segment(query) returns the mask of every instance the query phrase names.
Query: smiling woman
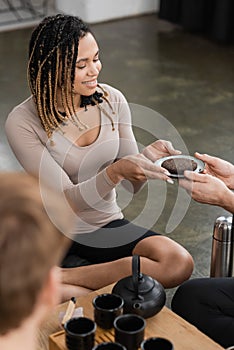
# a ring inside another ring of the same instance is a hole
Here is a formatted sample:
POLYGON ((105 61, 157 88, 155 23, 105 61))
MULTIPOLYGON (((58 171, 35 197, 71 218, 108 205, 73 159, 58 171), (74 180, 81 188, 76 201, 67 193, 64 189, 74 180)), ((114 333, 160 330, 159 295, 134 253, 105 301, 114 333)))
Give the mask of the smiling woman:
MULTIPOLYGON (((80 95, 85 95, 83 96, 89 95, 94 93, 97 87, 97 79, 100 71, 102 67, 101 63, 99 59, 99 52, 98 47, 96 41, 91 33, 87 33, 81 40, 80 38, 78 55, 76 64, 76 68, 74 84, 74 92, 80 99, 80 95)), ((79 105, 79 103, 76 104, 79 105)))
POLYGON ((63 263, 63 291, 64 299, 80 295, 114 282, 130 274, 132 254, 141 255, 142 272, 158 280, 166 287, 175 287, 190 276, 193 268, 193 261, 189 253, 181 246, 167 237, 133 224, 125 219, 116 199, 116 186, 124 180, 129 183, 128 190, 136 193, 148 179, 158 179, 171 182, 167 170, 154 164, 157 159, 179 153, 169 141, 157 140, 139 153, 132 128, 130 107, 122 93, 109 85, 98 83, 98 77, 102 67, 99 58, 99 48, 94 36, 84 22, 77 17, 58 14, 44 19, 32 33, 29 48, 28 77, 32 96, 13 109, 6 122, 6 131, 9 142, 18 160, 27 172, 40 177, 50 186, 60 192, 61 199, 67 202, 76 218, 76 226, 73 232, 65 232, 73 241, 63 263))

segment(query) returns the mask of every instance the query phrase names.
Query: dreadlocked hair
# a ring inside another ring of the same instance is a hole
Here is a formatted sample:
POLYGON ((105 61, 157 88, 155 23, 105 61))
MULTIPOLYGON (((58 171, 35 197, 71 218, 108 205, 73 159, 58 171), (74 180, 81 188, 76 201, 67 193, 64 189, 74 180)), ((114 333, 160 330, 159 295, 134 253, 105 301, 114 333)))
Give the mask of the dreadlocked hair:
POLYGON ((60 85, 61 91, 62 104, 67 116, 71 117, 74 123, 82 130, 85 126, 79 119, 76 114, 72 96, 70 101, 69 96, 74 89, 75 68, 78 51, 79 39, 85 36, 90 30, 86 24, 78 17, 60 14, 46 17, 33 31, 29 45, 28 81, 37 109, 40 120, 47 135, 50 139, 54 130, 60 127, 60 125, 67 117, 58 110, 57 101, 57 86, 60 85))

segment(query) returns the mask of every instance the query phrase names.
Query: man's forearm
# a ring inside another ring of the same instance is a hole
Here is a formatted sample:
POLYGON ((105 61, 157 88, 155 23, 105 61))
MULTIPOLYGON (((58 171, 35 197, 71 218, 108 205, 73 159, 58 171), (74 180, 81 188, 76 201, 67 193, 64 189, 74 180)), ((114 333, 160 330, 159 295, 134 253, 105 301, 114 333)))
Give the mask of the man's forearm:
POLYGON ((234 213, 234 192, 233 192, 230 190, 229 189, 226 193, 226 194, 222 199, 222 203, 220 203, 220 206, 224 208, 226 210, 232 213, 234 213))

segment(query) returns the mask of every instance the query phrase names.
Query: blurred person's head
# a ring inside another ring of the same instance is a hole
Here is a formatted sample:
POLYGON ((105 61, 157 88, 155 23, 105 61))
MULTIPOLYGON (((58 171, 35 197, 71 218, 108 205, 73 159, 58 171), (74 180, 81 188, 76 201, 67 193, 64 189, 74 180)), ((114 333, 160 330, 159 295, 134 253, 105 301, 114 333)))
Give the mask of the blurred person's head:
POLYGON ((59 279, 57 267, 67 248, 68 240, 62 232, 69 231, 71 227, 71 219, 58 195, 47 188, 46 205, 46 210, 43 204, 39 183, 34 177, 21 173, 0 173, 0 316, 0 339, 6 337, 13 332, 18 330, 29 320, 38 325, 42 320, 51 307, 55 306, 59 300, 58 289, 59 279), (51 210, 53 218, 57 216, 58 222, 53 223, 46 213, 51 210))

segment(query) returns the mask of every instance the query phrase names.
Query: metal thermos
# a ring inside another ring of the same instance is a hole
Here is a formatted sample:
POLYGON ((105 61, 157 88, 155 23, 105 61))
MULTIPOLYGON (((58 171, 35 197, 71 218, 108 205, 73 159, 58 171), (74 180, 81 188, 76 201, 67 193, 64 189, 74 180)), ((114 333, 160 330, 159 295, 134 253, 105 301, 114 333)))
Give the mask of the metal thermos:
POLYGON ((211 258, 211 262, 210 277, 229 277, 233 276, 234 272, 233 249, 234 251, 234 238, 233 236, 234 232, 232 222, 233 218, 232 216, 226 217, 222 216, 217 218, 214 225, 212 247, 211 258))

